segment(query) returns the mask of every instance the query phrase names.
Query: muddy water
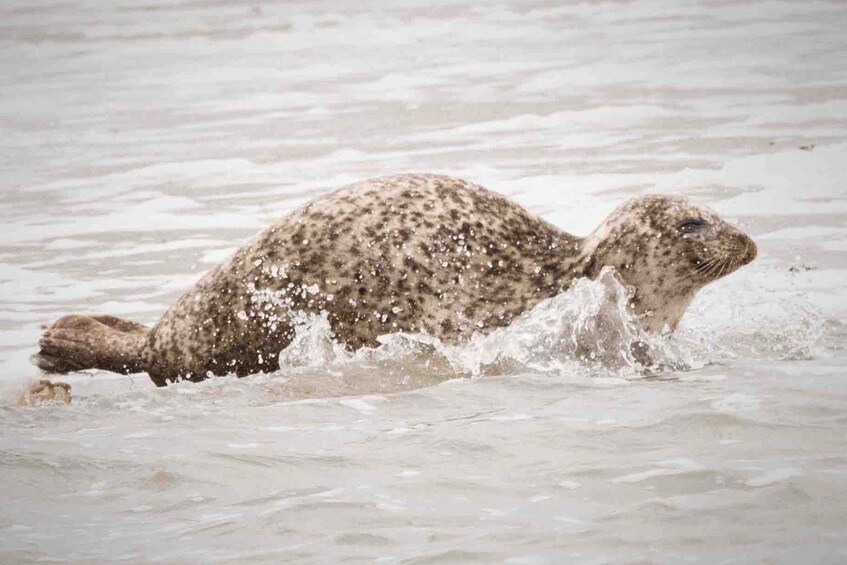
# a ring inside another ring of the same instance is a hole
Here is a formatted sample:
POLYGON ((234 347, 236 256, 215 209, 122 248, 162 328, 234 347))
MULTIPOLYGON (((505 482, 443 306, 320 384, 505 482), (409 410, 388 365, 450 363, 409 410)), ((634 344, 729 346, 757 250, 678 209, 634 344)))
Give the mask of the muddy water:
POLYGON ((188 2, 177 8, 154 2, 10 2, 0 9, 0 562, 445 562, 466 563, 745 562, 838 562, 847 559, 847 443, 845 439, 847 312, 847 6, 840 2, 443 2, 287 4, 188 2), (566 335, 572 315, 599 306, 591 292, 551 306, 517 332, 454 351, 389 336, 384 350, 348 359, 334 351, 315 320, 281 373, 154 389, 145 375, 71 374, 75 400, 70 406, 21 407, 18 393, 39 373, 28 363, 41 325, 67 312, 109 313, 151 323, 195 280, 263 226, 322 192, 356 179, 403 171, 439 172, 465 177, 512 197, 568 231, 584 235, 621 200, 647 191, 686 194, 741 224, 760 244, 756 263, 705 290, 692 306, 667 356, 681 369, 653 378, 562 363, 556 348, 525 336, 566 335), (512 355, 511 369, 468 379, 495 351, 512 355))

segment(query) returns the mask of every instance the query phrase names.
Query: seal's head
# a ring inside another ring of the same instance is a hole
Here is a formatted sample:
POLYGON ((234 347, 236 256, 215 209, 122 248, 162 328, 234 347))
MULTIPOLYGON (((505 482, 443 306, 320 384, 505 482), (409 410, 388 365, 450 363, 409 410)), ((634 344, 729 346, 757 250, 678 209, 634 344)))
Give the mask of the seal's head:
POLYGON ((756 245, 749 237, 723 220, 709 208, 693 204, 680 197, 649 195, 631 200, 613 212, 585 242, 583 254, 587 276, 594 277, 603 266, 614 266, 625 283, 634 289, 633 306, 637 314, 644 316, 645 326, 653 331, 673 330, 697 291, 707 284, 729 274, 752 261, 757 255, 756 245))

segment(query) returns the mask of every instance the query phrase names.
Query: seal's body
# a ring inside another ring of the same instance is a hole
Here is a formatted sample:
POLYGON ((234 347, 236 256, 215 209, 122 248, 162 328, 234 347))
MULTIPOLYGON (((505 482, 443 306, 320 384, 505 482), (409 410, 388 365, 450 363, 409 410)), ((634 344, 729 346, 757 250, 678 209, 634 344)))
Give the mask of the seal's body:
POLYGON ((108 316, 66 316, 45 330, 36 362, 44 371, 63 372, 93 367, 122 372, 147 371, 159 386, 180 378, 199 380, 211 375, 244 375, 278 369, 278 354, 292 341, 297 316, 325 313, 337 340, 351 349, 378 345, 377 336, 395 332, 425 332, 450 343, 509 324, 515 317, 568 287, 579 276, 595 277, 603 266, 613 266, 635 291, 633 306, 650 330, 673 329, 698 288, 752 260, 756 252, 752 241, 708 210, 671 197, 641 197, 620 208, 590 236, 584 239, 567 234, 502 196, 462 180, 436 175, 399 175, 360 182, 325 195, 279 221, 206 276, 176 303, 152 329, 108 316))

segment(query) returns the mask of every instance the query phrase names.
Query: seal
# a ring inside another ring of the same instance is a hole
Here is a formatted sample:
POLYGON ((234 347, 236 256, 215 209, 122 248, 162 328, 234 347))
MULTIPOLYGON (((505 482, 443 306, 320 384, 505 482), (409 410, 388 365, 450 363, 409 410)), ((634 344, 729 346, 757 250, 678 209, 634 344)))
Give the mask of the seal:
POLYGON ((453 343, 506 325, 536 304, 565 290, 578 277, 596 278, 604 266, 614 266, 623 282, 635 289, 631 306, 650 332, 673 331, 698 289, 752 261, 757 253, 755 242, 710 210, 677 197, 652 195, 636 198, 614 211, 590 236, 583 238, 568 234, 500 195, 470 182, 445 176, 404 174, 362 181, 324 195, 278 221, 205 276, 151 327, 109 316, 66 315, 44 330, 34 362, 49 374, 93 368, 125 373, 146 371, 159 387, 180 379, 197 381, 214 375, 268 373, 279 368, 279 353, 291 342, 299 315, 325 314, 337 341, 351 350, 378 345, 377 336, 393 332, 423 332, 453 343))

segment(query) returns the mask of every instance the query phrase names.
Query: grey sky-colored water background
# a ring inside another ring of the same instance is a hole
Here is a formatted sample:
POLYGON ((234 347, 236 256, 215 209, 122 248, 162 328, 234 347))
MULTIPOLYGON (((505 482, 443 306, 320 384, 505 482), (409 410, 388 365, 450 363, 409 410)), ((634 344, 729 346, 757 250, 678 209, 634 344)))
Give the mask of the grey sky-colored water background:
POLYGON ((403 2, 74 1, 4 0, 0 3, 0 562, 139 563, 834 563, 847 561, 847 297, 847 4, 841 1, 403 2), (566 330, 568 317, 603 306, 591 284, 496 340, 448 351, 389 340, 382 351, 350 359, 333 348, 318 320, 304 329, 280 373, 155 389, 145 375, 70 374, 75 400, 69 405, 21 406, 20 394, 39 373, 29 362, 42 325, 68 312, 108 313, 150 324, 199 277, 263 227, 321 193, 362 178, 409 171, 461 176, 508 195, 567 231, 584 236, 619 202, 644 192, 678 193, 712 206, 754 237, 761 251, 755 263, 705 289, 686 314, 670 353, 683 369, 657 379, 560 363, 555 350, 532 339, 566 330), (500 374, 461 379, 493 351, 523 360, 500 374))

